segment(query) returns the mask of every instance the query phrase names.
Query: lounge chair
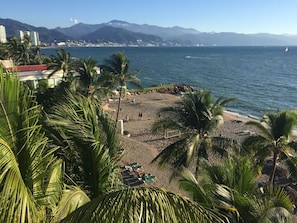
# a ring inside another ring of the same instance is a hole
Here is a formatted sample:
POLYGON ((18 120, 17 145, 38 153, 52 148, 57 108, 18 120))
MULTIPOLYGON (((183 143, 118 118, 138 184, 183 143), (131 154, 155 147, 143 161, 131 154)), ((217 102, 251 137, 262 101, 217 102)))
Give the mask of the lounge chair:
POLYGON ((149 183, 153 181, 155 178, 156 177, 150 174, 144 174, 142 177, 142 178, 145 183, 149 183))

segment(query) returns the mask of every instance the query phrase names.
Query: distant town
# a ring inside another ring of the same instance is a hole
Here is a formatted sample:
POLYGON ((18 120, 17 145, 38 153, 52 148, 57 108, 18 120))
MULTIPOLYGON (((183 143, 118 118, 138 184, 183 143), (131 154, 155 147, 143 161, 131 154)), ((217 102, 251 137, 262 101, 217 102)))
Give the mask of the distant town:
POLYGON ((16 36, 21 42, 26 38, 31 41, 31 46, 46 47, 69 47, 73 46, 92 47, 128 47, 136 47, 140 46, 144 47, 157 46, 217 46, 293 46, 297 45, 297 35, 278 35, 266 33, 250 34, 246 34, 230 32, 224 32, 218 33, 214 32, 208 33, 189 28, 178 27, 178 26, 168 28, 152 25, 142 25, 115 20, 106 23, 94 24, 86 24, 82 23, 76 24, 70 27, 63 28, 59 27, 52 29, 48 29, 44 27, 37 27, 14 20, 0 18, 0 43, 9 42, 11 37, 16 36))
MULTIPOLYGON (((168 46, 168 41, 165 45, 159 42, 151 43, 153 42, 146 42, 142 40, 138 40, 137 43, 122 43, 112 42, 108 41, 108 42, 93 43, 89 41, 81 40, 73 40, 59 41, 55 41, 51 43, 45 43, 41 41, 40 42, 39 33, 35 31, 29 31, 20 30, 16 31, 15 36, 19 39, 20 43, 24 41, 25 36, 29 37, 31 42, 31 46, 52 47, 62 47, 66 46, 69 47, 73 46, 78 47, 80 46, 85 47, 112 47, 131 46, 129 47, 138 46, 160 46, 164 45, 168 46)), ((7 43, 7 39, 6 30, 5 26, 1 25, 0 26, 0 43, 7 43)), ((170 44, 176 46, 181 46, 181 44, 175 43, 170 44)))
MULTIPOLYGON (((34 31, 28 31, 18 30, 16 33, 16 35, 22 43, 24 40, 25 36, 31 37, 30 38, 32 47, 33 46, 40 46, 39 33, 34 31)), ((2 43, 6 43, 7 41, 6 30, 5 26, 1 25, 0 26, 0 42, 2 43)))

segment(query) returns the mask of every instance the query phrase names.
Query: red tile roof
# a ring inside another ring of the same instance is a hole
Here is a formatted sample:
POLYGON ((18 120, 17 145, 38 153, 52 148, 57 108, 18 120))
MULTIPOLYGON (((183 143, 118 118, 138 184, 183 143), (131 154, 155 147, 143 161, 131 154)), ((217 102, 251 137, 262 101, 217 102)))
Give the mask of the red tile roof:
POLYGON ((43 64, 39 65, 27 65, 17 66, 14 68, 8 68, 9 71, 15 70, 15 68, 17 72, 23 72, 32 71, 36 71, 47 70, 48 66, 47 68, 47 65, 43 64))

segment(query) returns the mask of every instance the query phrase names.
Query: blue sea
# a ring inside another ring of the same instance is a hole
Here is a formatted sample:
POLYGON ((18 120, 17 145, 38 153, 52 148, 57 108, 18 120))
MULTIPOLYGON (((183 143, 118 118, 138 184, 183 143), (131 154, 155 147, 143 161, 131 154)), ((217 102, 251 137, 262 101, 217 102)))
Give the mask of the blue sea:
MULTIPOLYGON (((289 47, 289 52, 285 52, 285 47, 266 47, 256 46, 254 47, 70 47, 65 49, 74 57, 83 58, 92 57, 97 60, 98 64, 102 64, 112 53, 120 51, 125 53, 131 64, 131 71, 139 69, 138 77, 140 78, 144 87, 148 87, 153 85, 175 83, 184 83, 199 88, 211 91, 215 99, 221 96, 230 98, 231 96, 238 99, 228 105, 227 110, 238 113, 245 116, 261 117, 266 113, 280 110, 297 108, 297 47, 289 47)), ((55 49, 51 48, 42 49, 42 53, 49 55, 56 55, 55 49)))

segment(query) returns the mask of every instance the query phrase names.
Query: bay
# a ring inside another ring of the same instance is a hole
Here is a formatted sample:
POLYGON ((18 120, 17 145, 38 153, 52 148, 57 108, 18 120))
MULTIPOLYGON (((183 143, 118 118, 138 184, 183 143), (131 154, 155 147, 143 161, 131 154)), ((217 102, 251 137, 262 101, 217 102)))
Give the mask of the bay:
MULTIPOLYGON (((285 47, 272 47, 256 46, 254 47, 70 47, 65 49, 74 57, 83 58, 93 57, 100 64, 113 53, 120 51, 125 53, 131 64, 131 71, 139 69, 138 77, 140 78, 144 87, 161 84, 182 83, 195 87, 211 91, 215 98, 220 97, 234 97, 238 100, 229 104, 227 109, 241 114, 247 116, 252 116, 261 117, 266 113, 280 110, 297 108, 297 47, 289 47, 289 52, 285 53, 285 47)), ((56 55, 55 48, 45 48, 40 51, 47 55, 56 55)))

